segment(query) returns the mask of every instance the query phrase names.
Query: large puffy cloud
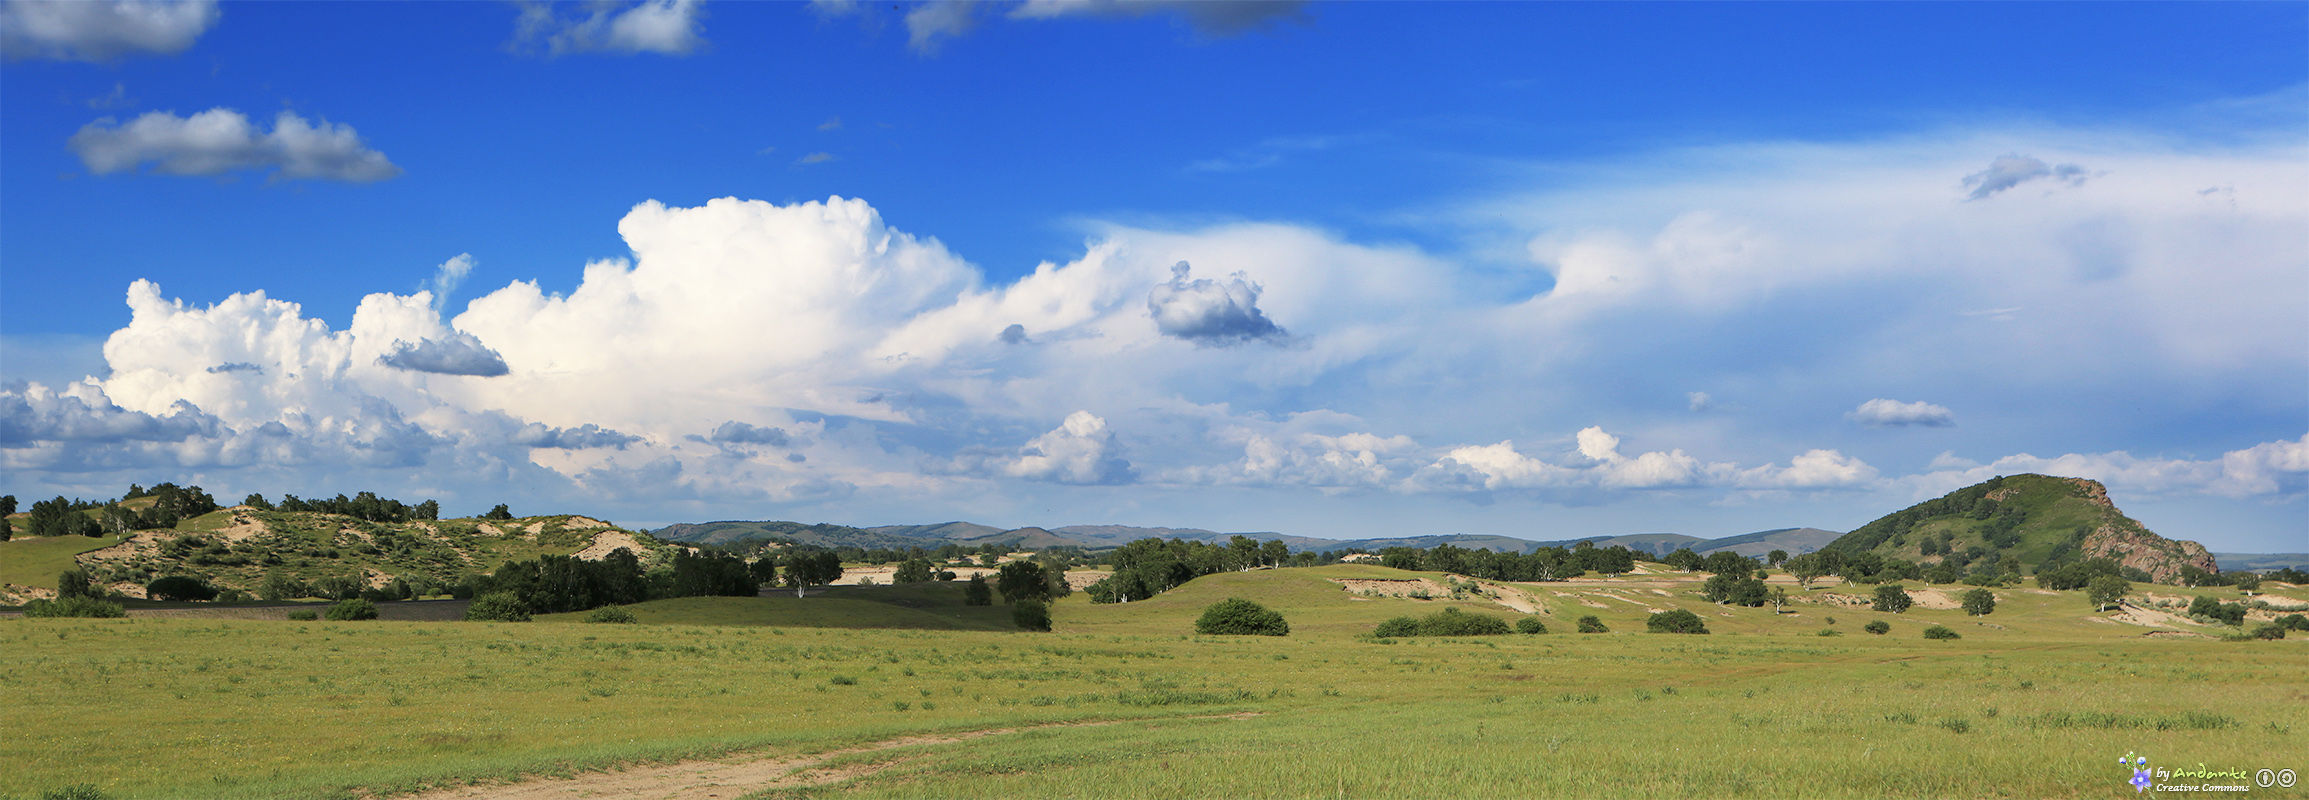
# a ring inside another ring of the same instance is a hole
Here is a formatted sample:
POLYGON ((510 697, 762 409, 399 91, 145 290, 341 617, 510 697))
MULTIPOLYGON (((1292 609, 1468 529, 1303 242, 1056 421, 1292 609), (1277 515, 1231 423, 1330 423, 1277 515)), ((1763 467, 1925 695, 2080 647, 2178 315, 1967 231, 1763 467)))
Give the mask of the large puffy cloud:
POLYGON ((91 172, 100 175, 134 170, 148 163, 161 174, 205 176, 250 169, 276 169, 278 178, 371 182, 397 177, 403 172, 381 153, 366 146, 351 126, 322 122, 316 126, 293 112, 281 111, 270 132, 261 131, 240 111, 215 108, 186 117, 159 111, 145 113, 124 124, 108 116, 82 127, 68 143, 91 172))
POLYGON ((1123 456, 1121 447, 1103 419, 1086 411, 1076 411, 1068 416, 1059 427, 1036 437, 1019 450, 1017 457, 1001 467, 1006 474, 1016 477, 1073 484, 1098 485, 1128 483, 1136 479, 1136 470, 1123 456))
POLYGON ((1270 320, 1256 305, 1262 288, 1239 272, 1224 281, 1208 279, 1190 279, 1191 266, 1183 260, 1172 267, 1172 279, 1149 290, 1147 307, 1162 334, 1209 346, 1227 346, 1257 340, 1280 340, 1287 336, 1286 332, 1270 320))
POLYGON ((221 15, 215 0, 8 0, 0 6, 0 49, 9 59, 34 58, 92 61, 109 61, 130 53, 174 54, 189 48, 221 15))
POLYGON ((1944 427, 1954 425, 1954 414, 1945 407, 1921 401, 1905 402, 1882 398, 1875 398, 1864 402, 1847 416, 1855 422, 1870 427, 1890 427, 1911 426, 1944 427))
POLYGON ((172 403, 165 414, 153 415, 117 407, 92 383, 74 383, 60 392, 35 384, 19 390, 0 391, 0 447, 25 447, 37 442, 111 443, 131 441, 172 442, 198 436, 214 436, 219 430, 220 422, 182 399, 172 403))
POLYGON ((1631 456, 1621 452, 1621 438, 1593 425, 1574 434, 1572 451, 1552 460, 1525 454, 1511 442, 1453 447, 1406 482, 1402 488, 1415 491, 1475 492, 1484 491, 1600 489, 1606 490, 1708 488, 1743 490, 1839 489, 1867 486, 1879 476, 1877 470, 1858 459, 1833 450, 1814 449, 1792 458, 1788 466, 1766 465, 1745 468, 1730 462, 1704 462, 1680 449, 1644 452, 1631 456))
POLYGON ((540 50, 551 55, 596 52, 625 54, 652 53, 683 57, 702 47, 703 0, 642 0, 629 6, 618 3, 592 3, 581 17, 560 17, 554 3, 533 1, 521 3, 513 47, 518 50, 540 50))

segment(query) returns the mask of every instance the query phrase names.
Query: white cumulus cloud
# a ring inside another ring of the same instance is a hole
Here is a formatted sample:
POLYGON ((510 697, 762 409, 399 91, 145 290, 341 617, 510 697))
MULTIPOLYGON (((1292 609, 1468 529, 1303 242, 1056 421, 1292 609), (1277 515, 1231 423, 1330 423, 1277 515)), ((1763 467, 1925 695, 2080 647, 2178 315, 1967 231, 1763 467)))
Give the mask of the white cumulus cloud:
POLYGON ((1864 402, 1847 416, 1855 422, 1870 427, 1890 427, 1911 426, 1944 427, 1954 425, 1953 413, 1946 407, 1922 401, 1904 402, 1883 398, 1876 398, 1864 402))
POLYGON ((1108 430, 1105 420, 1086 411, 1076 411, 1068 416, 1059 427, 1036 437, 1020 450, 1016 458, 1002 467, 1005 473, 1014 477, 1074 484, 1123 484, 1136 480, 1136 471, 1124 457, 1113 433, 1108 430))
POLYGON ((671 56, 687 56, 705 45, 702 35, 703 0, 642 0, 636 3, 598 2, 586 5, 587 11, 577 16, 561 16, 552 2, 522 2, 512 47, 524 51, 541 50, 548 55, 603 52, 621 54, 654 53, 671 56))
POLYGON ((273 169, 277 178, 370 182, 394 178, 403 173, 385 155, 366 146, 351 126, 324 122, 314 125, 293 112, 283 111, 276 118, 272 131, 262 131, 238 110, 215 108, 186 117, 158 111, 145 113, 124 124, 108 116, 84 126, 69 140, 69 146, 91 172, 99 175, 135 170, 148 164, 160 174, 206 176, 242 170, 273 169))
POLYGON ((0 5, 0 49, 9 59, 38 58, 107 62, 131 53, 174 54, 189 48, 221 15, 215 0, 8 0, 0 5))

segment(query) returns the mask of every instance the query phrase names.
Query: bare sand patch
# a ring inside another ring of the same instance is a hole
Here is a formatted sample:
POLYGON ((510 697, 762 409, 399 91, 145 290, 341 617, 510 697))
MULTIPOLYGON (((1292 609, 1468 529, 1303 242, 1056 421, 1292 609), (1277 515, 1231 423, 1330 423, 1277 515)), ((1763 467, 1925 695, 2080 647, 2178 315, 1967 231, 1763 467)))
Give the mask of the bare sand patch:
POLYGON ((563 521, 563 527, 571 529, 589 529, 614 527, 610 523, 583 516, 573 516, 563 521))
POLYGON ((1426 578, 1404 579, 1347 579, 1333 578, 1332 582, 1341 584, 1348 593, 1357 595, 1417 599, 1448 598, 1452 591, 1447 587, 1426 578))
POLYGON ((2127 601, 2120 604, 2118 612, 2109 618, 2095 617, 2097 619, 2108 619, 2116 622, 2147 627, 2174 628, 2198 625, 2193 620, 2158 609, 2139 605, 2127 601))
POLYGON ((1935 589, 1908 589, 1907 592, 1915 605, 1923 608, 1937 610, 1951 610, 1961 608, 1961 603, 1941 590, 1935 589))
MULTIPOLYGON (((845 756, 904 748, 935 746, 1039 729, 1162 722, 1155 719, 1070 722, 902 737, 809 755, 699 760, 636 767, 615 772, 588 773, 566 778, 537 778, 513 783, 444 788, 409 796, 405 800, 575 800, 611 797, 639 800, 683 800, 736 797, 774 789, 819 787, 868 777, 909 760, 904 758, 826 767, 827 762, 845 756)), ((1175 717, 1167 719, 1245 719, 1259 715, 1258 711, 1202 717, 1175 717)))
POLYGON ((629 533, 613 530, 596 534, 588 546, 574 554, 576 558, 589 561, 600 561, 616 550, 622 548, 638 556, 645 551, 639 541, 629 533))

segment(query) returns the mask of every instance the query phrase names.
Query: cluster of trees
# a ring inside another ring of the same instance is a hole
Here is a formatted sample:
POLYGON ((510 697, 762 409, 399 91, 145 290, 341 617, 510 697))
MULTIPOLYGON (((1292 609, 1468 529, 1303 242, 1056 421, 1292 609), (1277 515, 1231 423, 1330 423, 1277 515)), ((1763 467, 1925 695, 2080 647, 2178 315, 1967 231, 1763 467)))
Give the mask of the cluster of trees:
POLYGON ((1760 607, 1768 603, 1774 603, 1776 607, 1786 605, 1786 590, 1767 587, 1764 581, 1752 574, 1732 573, 1720 573, 1710 577, 1703 585, 1703 598, 1716 603, 1752 607, 1760 607))
POLYGON ((1505 553, 1486 549, 1470 549, 1444 544, 1423 550, 1405 547, 1386 548, 1380 551, 1382 565, 1404 569, 1458 573, 1481 578, 1509 581, 1558 581, 1578 577, 1589 572, 1616 574, 1632 571, 1637 556, 1625 547, 1598 548, 1588 541, 1569 547, 1545 547, 1528 554, 1505 553))
POLYGON ((1825 549, 1789 558, 1783 566, 1804 586, 1826 575, 1835 575, 1853 583, 1872 584, 1895 580, 1924 580, 1923 568, 1913 562, 1864 550, 1856 551, 1825 549))
POLYGON ((1197 541, 1149 538, 1132 541, 1109 554, 1108 558, 1114 573, 1085 589, 1095 603, 1127 602, 1146 599, 1202 575, 1241 570, 1265 564, 1257 557, 1265 552, 1254 540, 1239 536, 1235 540, 1252 543, 1247 547, 1214 545, 1197 541))
POLYGON ((341 493, 332 499, 301 499, 291 493, 276 505, 260 494, 250 494, 243 501, 243 505, 268 510, 338 514, 373 522, 392 523, 439 519, 439 502, 430 500, 411 505, 395 499, 384 498, 370 491, 362 491, 349 498, 341 493))
MULTIPOLYGON (((35 536, 99 535, 137 530, 175 527, 180 520, 216 511, 218 506, 212 497, 198 486, 180 487, 172 483, 161 483, 150 489, 133 484, 120 499, 107 501, 90 501, 61 497, 34 502, 28 510, 25 533, 35 536), (154 501, 139 510, 132 510, 123 505, 126 501, 150 497, 154 501)), ((16 513, 16 501, 13 495, 0 497, 0 515, 16 513)), ((0 526, 0 540, 6 540, 13 532, 13 526, 0 526)))
POLYGON ((1913 606, 1913 599, 1899 583, 1876 587, 1871 607, 1874 611, 1894 613, 1904 613, 1913 606))
POLYGON ((2247 607, 2243 604, 2234 602, 2226 603, 2218 601, 2211 597, 2201 595, 2194 598, 2188 608, 2189 616, 2233 626, 2242 626, 2247 607))

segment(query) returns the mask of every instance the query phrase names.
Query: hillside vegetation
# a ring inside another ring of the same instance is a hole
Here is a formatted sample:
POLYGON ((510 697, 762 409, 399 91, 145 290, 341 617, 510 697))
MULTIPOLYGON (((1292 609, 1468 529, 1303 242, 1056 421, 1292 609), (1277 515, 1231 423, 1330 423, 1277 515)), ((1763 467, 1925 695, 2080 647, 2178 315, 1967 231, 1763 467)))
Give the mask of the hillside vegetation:
POLYGON ((561 515, 500 520, 464 519, 376 522, 341 514, 236 506, 177 521, 173 528, 138 530, 118 537, 23 537, 0 543, 0 604, 52 595, 60 571, 78 566, 105 589, 131 597, 143 597, 146 583, 170 575, 194 576, 219 589, 258 596, 269 578, 308 590, 348 581, 358 590, 402 582, 418 594, 442 592, 469 574, 492 572, 506 562, 589 551, 594 559, 621 545, 652 564, 671 558, 672 545, 583 516, 561 515))
POLYGON ((2105 487, 2093 480, 2025 474, 1994 478, 1884 516, 1841 537, 1824 548, 1849 556, 1866 553, 1929 565, 1950 563, 1961 569, 2038 572, 2089 559, 2105 559, 2161 583, 2179 583, 2187 569, 2218 572, 2214 559, 2198 542, 2164 539, 2120 511, 2108 498, 2105 487))

